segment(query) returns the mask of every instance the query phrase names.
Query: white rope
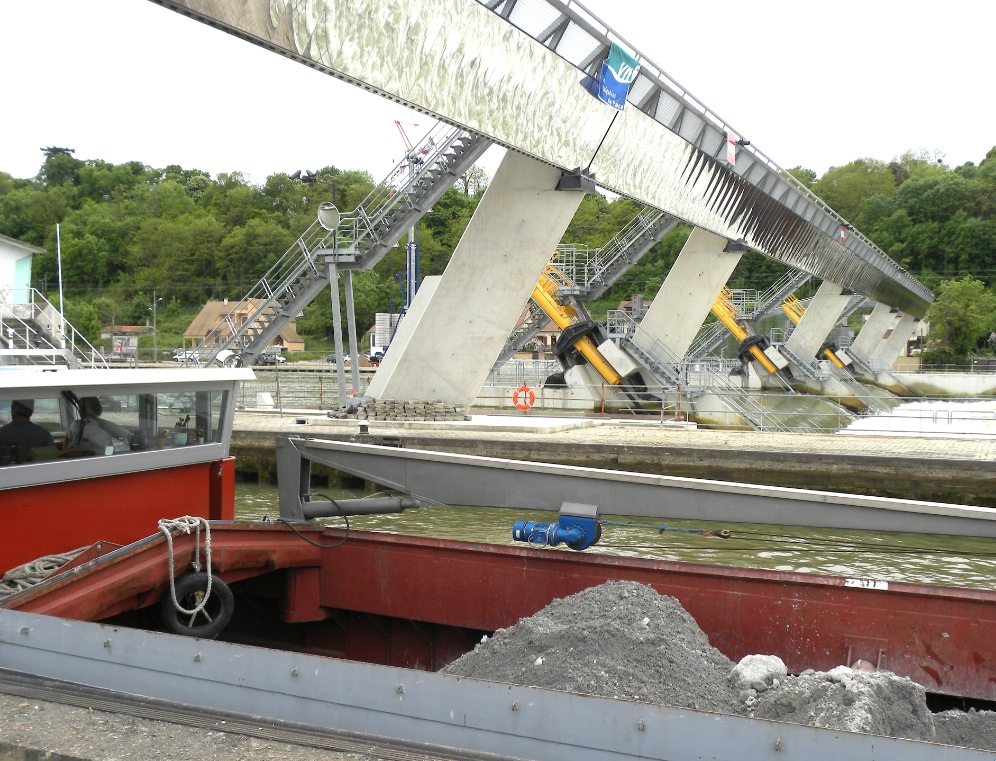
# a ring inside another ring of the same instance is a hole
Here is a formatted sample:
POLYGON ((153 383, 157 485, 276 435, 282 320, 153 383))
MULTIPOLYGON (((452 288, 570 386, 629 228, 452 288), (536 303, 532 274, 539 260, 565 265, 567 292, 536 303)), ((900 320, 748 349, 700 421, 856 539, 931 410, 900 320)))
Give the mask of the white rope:
POLYGON ((159 530, 165 535, 168 547, 169 579, 171 598, 176 610, 182 614, 193 617, 203 612, 211 594, 212 581, 211 566, 211 545, 210 524, 206 519, 190 516, 184 516, 176 519, 159 519, 158 524, 159 530), (200 561, 200 533, 202 524, 205 529, 205 547, 207 578, 206 590, 198 605, 193 610, 188 610, 181 606, 176 594, 175 581, 173 536, 172 532, 176 530, 189 535, 193 529, 195 534, 194 545, 194 556, 191 564, 196 572, 203 570, 200 561))
POLYGON ((36 585, 88 548, 84 547, 66 553, 47 555, 11 569, 5 573, 0 581, 0 596, 6 596, 36 585))

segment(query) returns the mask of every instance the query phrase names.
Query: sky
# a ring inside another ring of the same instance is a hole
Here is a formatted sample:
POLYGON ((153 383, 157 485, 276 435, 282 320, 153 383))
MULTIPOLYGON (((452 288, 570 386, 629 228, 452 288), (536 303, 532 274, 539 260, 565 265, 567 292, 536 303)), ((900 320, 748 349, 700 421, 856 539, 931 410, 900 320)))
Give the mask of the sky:
MULTIPOLYGON (((0 133, 0 170, 19 178, 34 177, 43 162, 42 146, 74 147, 77 159, 100 159, 116 164, 134 160, 159 169, 172 164, 217 174, 238 171, 259 185, 272 173, 332 166, 369 171, 375 180, 384 179, 404 154, 397 120, 415 143, 434 123, 429 118, 144 0, 6 0, 3 4, 4 43, 0 47, 2 118, 0 133)), ((583 4, 620 36, 783 168, 802 166, 819 173, 863 157, 888 161, 910 150, 932 152, 952 168, 971 160, 977 165, 996 144, 996 99, 988 92, 993 68, 987 42, 996 19, 996 2, 972 0, 923 1, 839 0, 833 3, 784 1, 677 3, 672 0, 586 0, 583 4)), ((481 164, 491 176, 500 161, 501 149, 490 149, 481 164)))

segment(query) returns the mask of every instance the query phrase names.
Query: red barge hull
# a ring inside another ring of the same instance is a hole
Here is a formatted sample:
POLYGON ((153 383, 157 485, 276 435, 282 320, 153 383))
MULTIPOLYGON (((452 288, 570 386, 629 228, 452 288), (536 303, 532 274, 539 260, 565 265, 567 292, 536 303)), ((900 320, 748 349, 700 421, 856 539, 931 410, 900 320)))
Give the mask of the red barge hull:
MULTIPOLYGON (((680 600, 718 649, 734 660, 751 653, 777 654, 795 674, 808 668, 825 670, 861 659, 920 683, 932 693, 996 701, 996 657, 991 644, 996 625, 996 592, 885 582, 512 547, 313 527, 291 529, 273 524, 217 523, 212 524, 212 567, 236 592, 236 614, 221 639, 409 668, 437 670, 472 648, 482 635, 513 624, 559 598, 610 580, 634 580, 680 600)), ((87 560, 0 605, 4 607, 82 620, 128 622, 132 612, 155 605, 169 589, 165 539, 158 535, 87 560)), ((176 568, 185 567, 193 557, 193 538, 182 536, 174 539, 176 568)))

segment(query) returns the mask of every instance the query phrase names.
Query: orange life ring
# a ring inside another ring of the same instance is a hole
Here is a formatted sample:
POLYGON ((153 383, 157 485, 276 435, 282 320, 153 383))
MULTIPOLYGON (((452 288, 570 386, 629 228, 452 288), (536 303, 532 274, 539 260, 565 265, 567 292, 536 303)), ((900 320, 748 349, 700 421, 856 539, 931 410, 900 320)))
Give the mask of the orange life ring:
POLYGON ((535 394, 533 390, 526 385, 522 385, 512 394, 512 400, 515 407, 523 411, 528 411, 535 403, 535 394))

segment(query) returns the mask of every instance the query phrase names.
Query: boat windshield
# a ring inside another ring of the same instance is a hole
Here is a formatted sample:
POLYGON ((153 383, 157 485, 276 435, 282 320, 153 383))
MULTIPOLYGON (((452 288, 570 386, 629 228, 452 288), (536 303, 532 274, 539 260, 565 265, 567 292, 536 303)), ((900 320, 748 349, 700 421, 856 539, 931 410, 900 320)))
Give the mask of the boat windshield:
POLYGON ((223 390, 173 390, 154 393, 77 393, 71 390, 37 389, 33 398, 9 399, 0 400, 0 466, 27 464, 46 460, 172 449, 223 442, 224 430, 223 422, 228 392, 223 390))

